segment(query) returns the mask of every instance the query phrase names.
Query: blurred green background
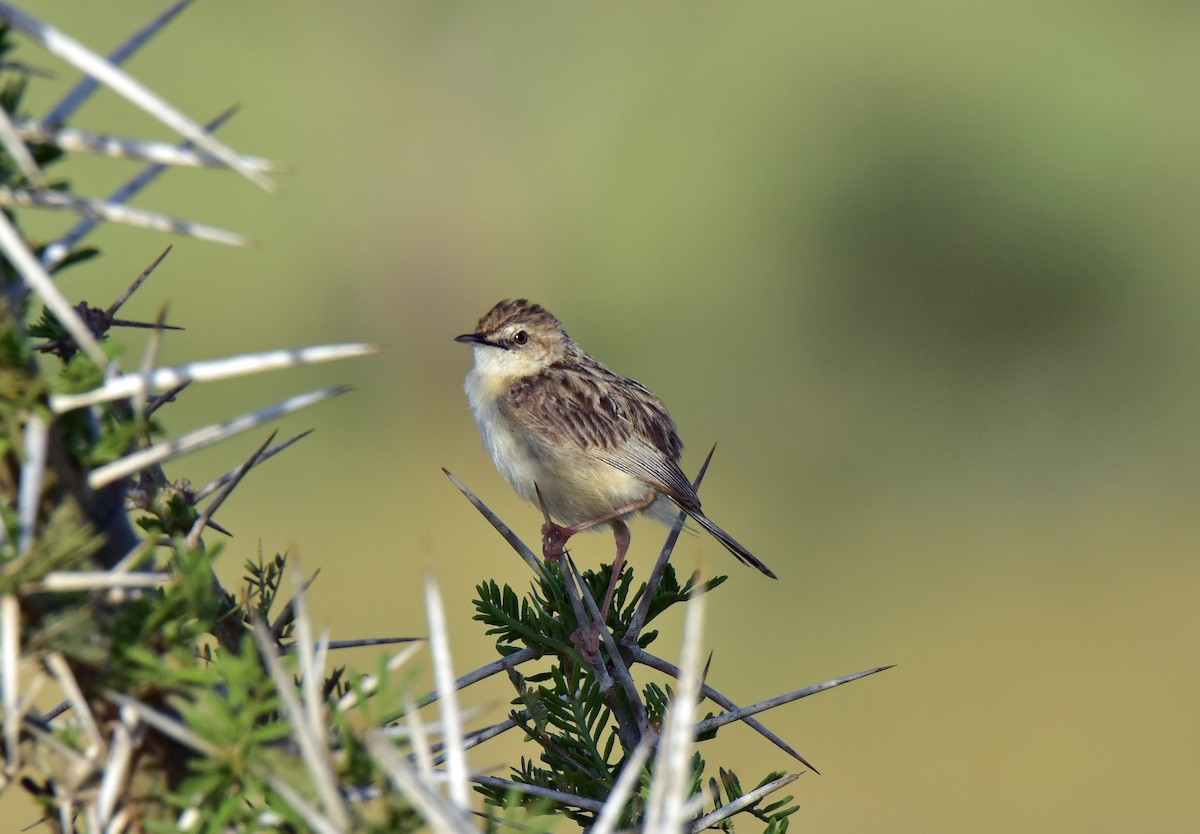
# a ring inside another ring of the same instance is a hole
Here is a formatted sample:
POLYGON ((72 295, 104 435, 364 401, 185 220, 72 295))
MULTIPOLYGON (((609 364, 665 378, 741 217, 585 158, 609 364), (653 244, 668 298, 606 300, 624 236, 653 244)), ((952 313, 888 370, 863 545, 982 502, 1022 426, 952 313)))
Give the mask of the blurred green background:
MULTIPOLYGON (((493 657, 469 605, 475 583, 489 576, 525 587, 528 572, 438 471, 447 465, 531 541, 540 516, 510 493, 482 451, 460 387, 471 357, 451 341, 501 297, 529 296, 547 306, 594 356, 652 388, 673 408, 693 471, 714 439, 721 443, 703 493, 710 514, 777 570, 779 583, 738 566, 710 537, 685 537, 676 559, 732 575, 708 605, 713 684, 744 703, 886 662, 897 670, 772 712, 767 722, 823 770, 796 783, 801 831, 1200 831, 1196 784, 1200 498, 1199 160, 1199 7, 1189 3, 989 2, 718 4, 199 3, 128 66, 134 74, 201 121, 238 102, 244 110, 220 135, 240 150, 293 164, 273 197, 226 173, 175 171, 136 204, 240 230, 262 243, 248 252, 183 240, 127 310, 150 319, 165 300, 186 332, 168 337, 164 362, 302 344, 365 339, 383 347, 377 358, 194 389, 164 418, 174 434, 309 388, 346 381, 356 392, 287 421, 283 430, 319 432, 248 479, 217 519, 235 532, 221 569, 230 584, 257 550, 288 550, 321 576, 311 595, 317 621, 339 638, 424 633, 421 577, 435 570, 450 612, 456 664, 464 671, 493 657)), ((153 233, 111 229, 96 238, 107 257, 61 276, 68 296, 102 303, 130 281, 168 242, 153 233)), ((104 53, 166 4, 43 1, 29 8, 104 53)), ((732 765, 749 781, 790 761, 741 727, 706 745, 709 762, 732 765)), ((170 135, 106 92, 76 118, 75 127, 170 139, 170 135)), ((262 432, 168 467, 168 475, 204 482, 243 460, 262 432)), ((138 169, 110 161, 59 169, 88 194, 103 195, 138 169)), ((34 47, 19 56, 58 75, 34 85, 38 113, 78 77, 34 47)), ((648 570, 664 531, 643 520, 634 524, 632 563, 648 570)), ((517 744, 491 741, 470 754, 478 769, 513 761, 517 744)), ((610 538, 581 537, 574 552, 583 565, 611 558, 610 538)), ((466 697, 496 717, 507 695, 500 686, 466 697)), ((373 669, 375 651, 341 659, 373 669)), ((130 336, 126 367, 137 365, 140 341, 130 336)), ((679 634, 669 629, 659 647, 671 657, 679 634)))

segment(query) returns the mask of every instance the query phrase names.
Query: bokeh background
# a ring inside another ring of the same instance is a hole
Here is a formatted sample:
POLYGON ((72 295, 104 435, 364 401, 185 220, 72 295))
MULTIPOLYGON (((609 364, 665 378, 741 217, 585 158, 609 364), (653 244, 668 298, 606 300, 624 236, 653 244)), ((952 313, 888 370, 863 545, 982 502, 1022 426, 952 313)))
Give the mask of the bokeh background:
MULTIPOLYGON (((381 345, 377 358, 194 389, 164 419, 173 434, 321 385, 350 381, 355 393, 289 420, 282 429, 318 433, 250 477, 217 519, 234 531, 221 571, 234 584, 245 559, 286 549, 320 577, 311 596, 316 619, 338 637, 424 634, 421 577, 432 568, 448 604, 457 665, 464 671, 493 657, 470 606, 474 583, 491 576, 524 587, 528 572, 438 471, 447 465, 532 541, 540 516, 510 493, 483 454, 460 387, 470 355, 452 340, 501 297, 530 296, 556 313, 588 351, 661 394, 681 426, 692 471, 715 439, 721 444, 703 493, 710 513, 778 571, 777 583, 740 567, 709 537, 685 537, 676 558, 732 575, 708 605, 713 684, 743 703, 887 662, 898 669, 772 712, 767 722, 823 770, 796 783, 800 831, 1200 831, 1196 784, 1200 498, 1200 285, 1200 113, 1195 106, 1200 8, 1189 3, 988 2, 712 4, 238 3, 197 3, 128 68, 201 121, 237 102, 244 110, 220 135, 239 149, 292 164, 273 197, 226 173, 175 171, 137 204, 243 231, 261 244, 243 251, 181 240, 128 313, 150 319, 164 301, 187 332, 169 336, 162 358, 169 363, 305 343, 363 340, 381 345)), ((131 280, 167 242, 148 232, 109 229, 96 239, 107 256, 61 276, 67 295, 100 304, 131 280)), ((41 0, 29 9, 105 53, 166 3, 41 0)), ((734 766, 747 781, 791 763, 742 727, 707 745, 708 761, 734 766)), ((104 93, 75 120, 78 127, 171 139, 126 103, 104 93)), ((202 483, 243 460, 262 432, 167 467, 202 483)), ((58 169, 85 193, 104 195, 137 169, 109 161, 58 169)), ((55 71, 31 93, 37 113, 78 76, 28 45, 19 58, 55 71)), ((664 532, 644 520, 634 525, 633 563, 648 569, 664 532)), ((481 769, 513 761, 516 741, 484 744, 470 758, 481 769)), ((582 537, 574 553, 586 565, 611 557, 609 538, 582 537)), ((503 687, 467 696, 494 717, 503 711, 503 687)), ((342 659, 368 670, 379 653, 357 652, 342 659)), ((674 620, 659 645, 670 656, 679 641, 674 620)), ((137 335, 128 337, 128 365, 141 356, 137 335)), ((50 235, 64 220, 38 217, 50 235)))

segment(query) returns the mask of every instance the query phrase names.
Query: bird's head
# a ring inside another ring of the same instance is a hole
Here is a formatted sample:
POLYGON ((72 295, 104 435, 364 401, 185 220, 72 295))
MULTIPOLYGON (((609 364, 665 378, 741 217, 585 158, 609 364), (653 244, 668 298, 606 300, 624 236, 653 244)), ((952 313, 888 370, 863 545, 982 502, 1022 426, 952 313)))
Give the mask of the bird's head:
POLYGON ((558 320, 541 306, 524 299, 501 301, 481 318, 474 332, 458 336, 455 340, 473 346, 476 371, 498 383, 516 380, 537 374, 566 355, 571 347, 571 340, 558 320))

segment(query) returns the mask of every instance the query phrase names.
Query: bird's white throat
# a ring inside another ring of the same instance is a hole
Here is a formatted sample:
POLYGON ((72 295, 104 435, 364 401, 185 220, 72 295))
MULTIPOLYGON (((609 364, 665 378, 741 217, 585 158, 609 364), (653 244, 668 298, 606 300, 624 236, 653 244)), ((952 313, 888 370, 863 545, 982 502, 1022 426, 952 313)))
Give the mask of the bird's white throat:
POLYGON ((536 467, 529 457, 523 433, 500 409, 501 396, 524 374, 514 374, 509 363, 504 361, 505 351, 484 346, 474 347, 475 362, 465 381, 464 387, 484 445, 498 471, 521 496, 532 501, 535 497, 533 486, 537 476, 536 467))
POLYGON ((467 378, 465 388, 473 409, 477 411, 478 405, 493 400, 507 392, 511 386, 522 379, 535 375, 543 370, 543 363, 517 352, 484 345, 473 346, 474 364, 467 378))

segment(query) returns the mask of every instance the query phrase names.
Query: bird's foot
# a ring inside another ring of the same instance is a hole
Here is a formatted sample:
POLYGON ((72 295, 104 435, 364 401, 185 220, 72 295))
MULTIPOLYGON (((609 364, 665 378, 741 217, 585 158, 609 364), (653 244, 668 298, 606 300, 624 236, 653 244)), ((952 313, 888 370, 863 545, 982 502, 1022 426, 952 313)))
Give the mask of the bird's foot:
POLYGON ((556 563, 561 559, 567 542, 574 531, 548 521, 541 528, 543 555, 547 562, 556 563))
POLYGON ((570 636, 571 641, 581 652, 588 663, 594 662, 598 654, 601 641, 601 633, 600 629, 604 627, 599 621, 592 621, 588 624, 579 626, 570 636))

